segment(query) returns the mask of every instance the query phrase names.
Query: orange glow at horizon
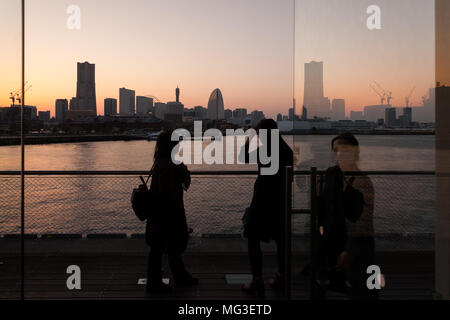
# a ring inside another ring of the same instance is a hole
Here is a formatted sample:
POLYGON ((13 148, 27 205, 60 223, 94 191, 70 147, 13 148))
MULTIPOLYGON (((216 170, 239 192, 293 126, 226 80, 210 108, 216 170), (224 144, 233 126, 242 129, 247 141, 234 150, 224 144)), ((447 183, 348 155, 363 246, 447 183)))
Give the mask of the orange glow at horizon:
MULTIPOLYGON (((132 1, 76 1, 82 11, 81 30, 69 30, 66 26, 66 8, 73 2, 68 0, 44 0, 37 2, 27 2, 26 57, 26 79, 33 86, 26 96, 26 104, 37 106, 38 110, 50 110, 53 117, 55 100, 61 98, 69 100, 76 95, 76 63, 87 61, 96 65, 97 114, 103 114, 103 99, 118 98, 120 87, 136 90, 136 95, 154 95, 164 102, 175 100, 175 87, 182 89, 180 99, 187 109, 199 105, 206 107, 211 91, 220 87, 224 97, 225 108, 245 108, 264 111, 267 116, 275 117, 278 112, 286 115, 292 106, 293 54, 292 32, 293 20, 291 0, 231 0, 226 2, 205 0, 176 1, 172 0, 132 1)), ((404 106, 405 98, 415 86, 410 105, 419 106, 434 81, 433 0, 379 0, 383 15, 383 30, 369 32, 365 26, 367 0, 297 0, 296 7, 295 97, 298 115, 303 103, 303 63, 313 61, 324 61, 324 95, 330 99, 345 98, 347 110, 362 110, 365 105, 379 104, 380 99, 368 86, 374 79, 393 95, 392 105, 404 106)), ((20 87, 20 5, 10 2, 0 4, 0 21, 10 28, 0 28, 0 34, 6 45, 0 54, 0 106, 10 105, 9 92, 20 87)))

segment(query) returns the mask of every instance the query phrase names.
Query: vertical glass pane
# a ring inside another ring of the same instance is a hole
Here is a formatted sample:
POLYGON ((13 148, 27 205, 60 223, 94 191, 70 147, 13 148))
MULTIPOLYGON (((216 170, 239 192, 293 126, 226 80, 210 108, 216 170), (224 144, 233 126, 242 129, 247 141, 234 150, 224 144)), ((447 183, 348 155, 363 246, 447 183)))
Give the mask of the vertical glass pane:
MULTIPOLYGON (((21 72, 21 10, 20 1, 9 0, 0 2, 0 37, 2 41, 0 56, 0 159, 0 299, 19 299, 21 286, 20 259, 20 227, 21 215, 20 206, 21 202, 20 189, 20 176, 17 172, 20 168, 20 122, 21 72)), ((26 106, 25 114, 27 126, 31 120, 30 116, 31 108, 26 106)))
MULTIPOLYGON (((143 177, 152 166, 157 134, 163 129, 181 127, 193 131, 193 120, 203 121, 203 128, 248 128, 257 124, 264 116, 276 119, 279 113, 287 115, 292 103, 292 40, 293 30, 292 1, 251 0, 245 1, 161 1, 69 1, 47 0, 28 3, 27 47, 31 52, 27 62, 28 79, 34 85, 28 100, 38 106, 39 126, 34 137, 43 143, 27 146, 27 167, 31 170, 63 170, 47 175, 30 175, 27 179, 27 229, 38 235, 35 272, 30 280, 40 284, 26 292, 28 297, 63 298, 147 298, 143 279, 147 278, 147 261, 149 249, 144 240, 145 225, 134 216, 130 203, 131 191, 141 183, 137 175, 125 171, 138 170, 143 177), (66 268, 73 265, 80 267, 82 276, 81 290, 66 288, 66 268), (86 171, 113 170, 109 175, 82 174, 86 171), (223 111, 213 109, 223 103, 223 111)), ((199 291, 175 292, 173 297, 243 297, 240 287, 242 281, 249 278, 246 240, 241 237, 243 211, 250 205, 255 175, 251 174, 232 176, 214 171, 255 170, 256 166, 237 165, 235 157, 233 164, 186 163, 192 172, 192 185, 184 197, 188 226, 194 230, 184 257, 187 270, 200 279, 199 291), (237 274, 238 283, 228 283, 225 274, 237 274), (198 175, 199 170, 214 172, 209 175, 198 175)), ((269 256, 266 273, 273 275, 276 270, 275 245, 264 247, 269 256)), ((164 262, 164 278, 172 277, 169 266, 164 262)))
MULTIPOLYGON (((331 139, 344 132, 351 132, 359 142, 359 154, 345 170, 373 171, 378 172, 364 177, 365 185, 361 187, 366 199, 373 199, 373 207, 367 217, 365 234, 375 239, 376 261, 386 278, 386 287, 378 292, 381 299, 430 297, 433 286, 434 263, 433 259, 434 245, 435 182, 432 173, 420 174, 419 171, 434 171, 435 84, 434 25, 434 1, 408 1, 322 0, 316 1, 296 0, 296 84, 295 93, 297 105, 304 110, 308 120, 295 122, 294 126, 301 152, 301 159, 297 168, 304 169, 314 166, 323 170, 338 164, 342 167, 344 152, 340 149, 333 153, 331 149, 331 139), (385 171, 411 171, 410 175, 387 174, 385 171), (413 267, 418 261, 423 269, 413 267), (405 281, 409 284, 406 290, 405 281)), ((355 227, 346 220, 348 229, 355 227)), ((346 251, 344 246, 337 251, 346 251)), ((300 191, 295 197, 302 197, 300 191)), ((340 295, 333 293, 330 298, 340 295)))
POLYGON ((436 91, 436 178, 436 187, 437 191, 436 204, 436 273, 435 286, 436 298, 450 299, 450 285, 447 280, 449 275, 450 267, 447 257, 450 249, 448 240, 450 237, 449 233, 450 227, 448 190, 450 190, 450 133, 449 129, 450 81, 450 65, 447 57, 450 48, 449 25, 448 17, 450 10, 449 2, 437 0, 435 9, 436 15, 436 82, 440 84, 436 91))

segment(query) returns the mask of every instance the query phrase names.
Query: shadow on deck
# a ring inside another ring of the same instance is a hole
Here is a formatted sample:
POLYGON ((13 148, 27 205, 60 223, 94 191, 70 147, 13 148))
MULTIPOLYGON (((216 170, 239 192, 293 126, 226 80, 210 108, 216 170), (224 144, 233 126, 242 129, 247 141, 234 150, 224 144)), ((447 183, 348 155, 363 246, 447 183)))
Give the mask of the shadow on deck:
MULTIPOLYGON (((48 240, 26 240, 25 298, 30 299, 177 299, 198 300, 221 299, 246 300, 256 298, 241 291, 239 280, 247 278, 250 272, 244 239, 194 239, 184 256, 186 267, 192 274, 200 279, 200 285, 187 289, 176 288, 171 294, 161 295, 147 294, 141 279, 146 278, 146 269, 148 249, 142 239, 56 239, 48 240), (78 265, 81 269, 81 290, 68 290, 66 284, 68 276, 66 270, 69 265, 78 265), (230 283, 230 277, 235 280, 230 283)), ((377 256, 378 263, 386 279, 386 287, 380 291, 380 299, 431 299, 434 285, 434 253, 430 251, 378 251, 377 256)), ((18 240, 4 240, 0 241, 0 299, 18 299, 20 295, 20 260, 18 240)), ((293 274, 292 299, 309 299, 309 278, 300 275, 300 271, 308 262, 307 243, 294 241, 292 270, 293 274)), ((273 276, 276 270, 276 260, 273 244, 263 245, 264 254, 264 276, 266 280, 273 276)), ((266 285, 266 299, 284 299, 283 294, 272 290, 266 285)), ((347 299, 344 295, 330 292, 327 299, 347 299)), ((166 260, 164 266, 164 277, 170 277, 166 260)))

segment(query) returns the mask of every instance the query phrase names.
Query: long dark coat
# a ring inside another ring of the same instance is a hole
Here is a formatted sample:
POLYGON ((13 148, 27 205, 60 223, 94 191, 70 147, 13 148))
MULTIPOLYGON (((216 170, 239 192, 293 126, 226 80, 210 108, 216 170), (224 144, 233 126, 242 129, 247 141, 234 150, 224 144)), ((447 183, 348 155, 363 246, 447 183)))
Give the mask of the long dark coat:
POLYGON ((170 158, 164 158, 156 161, 153 171, 150 189, 158 195, 158 200, 156 204, 150 208, 151 213, 146 226, 146 236, 147 244, 153 248, 160 250, 164 253, 180 253, 184 252, 187 246, 188 236, 188 231, 185 211, 183 199, 183 185, 189 188, 190 182, 190 174, 187 168, 184 164, 175 165, 170 158))
POLYGON ((327 255, 330 264, 334 266, 340 253, 344 251, 347 239, 347 234, 343 209, 343 176, 342 172, 338 166, 327 168, 325 175, 324 187, 319 197, 318 206, 318 213, 319 225, 323 226, 324 230, 320 245, 322 253, 321 254, 327 255))
MULTIPOLYGON (((277 239, 284 235, 285 207, 286 181, 286 176, 285 174, 287 166, 293 166, 293 151, 281 137, 279 137, 279 167, 278 172, 274 175, 261 175, 261 168, 268 165, 262 165, 257 156, 259 173, 254 185, 253 195, 250 207, 251 212, 251 218, 244 231, 244 236, 248 238, 251 237, 267 242, 271 239, 277 239)), ((245 151, 248 157, 248 149, 245 151)))

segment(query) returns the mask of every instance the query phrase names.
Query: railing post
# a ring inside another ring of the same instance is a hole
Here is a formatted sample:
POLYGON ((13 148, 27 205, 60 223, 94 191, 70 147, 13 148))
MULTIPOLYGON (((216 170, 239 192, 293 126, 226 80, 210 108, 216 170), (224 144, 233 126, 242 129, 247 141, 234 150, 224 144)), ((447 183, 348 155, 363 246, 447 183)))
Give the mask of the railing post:
POLYGON ((285 184, 286 182, 285 191, 285 239, 285 270, 284 274, 285 280, 285 299, 290 301, 291 297, 291 222, 292 200, 292 182, 293 168, 289 166, 290 167, 286 167, 285 174, 285 184))
POLYGON ((317 170, 316 166, 311 168, 310 185, 310 204, 311 208, 310 219, 310 277, 310 299, 314 299, 315 285, 315 277, 317 268, 316 265, 317 260, 316 257, 316 236, 317 228, 316 223, 317 219, 317 205, 316 201, 317 195, 317 170))
POLYGON ((21 127, 21 139, 20 137, 21 145, 21 235, 20 239, 21 245, 21 283, 20 296, 21 300, 25 300, 25 231, 25 215, 24 211, 25 195, 25 191, 24 187, 25 181, 24 175, 25 165, 25 141, 24 134, 25 128, 24 117, 25 95, 25 0, 21 0, 21 13, 22 31, 21 29, 22 37, 22 59, 21 96, 21 107, 20 111, 21 127))

